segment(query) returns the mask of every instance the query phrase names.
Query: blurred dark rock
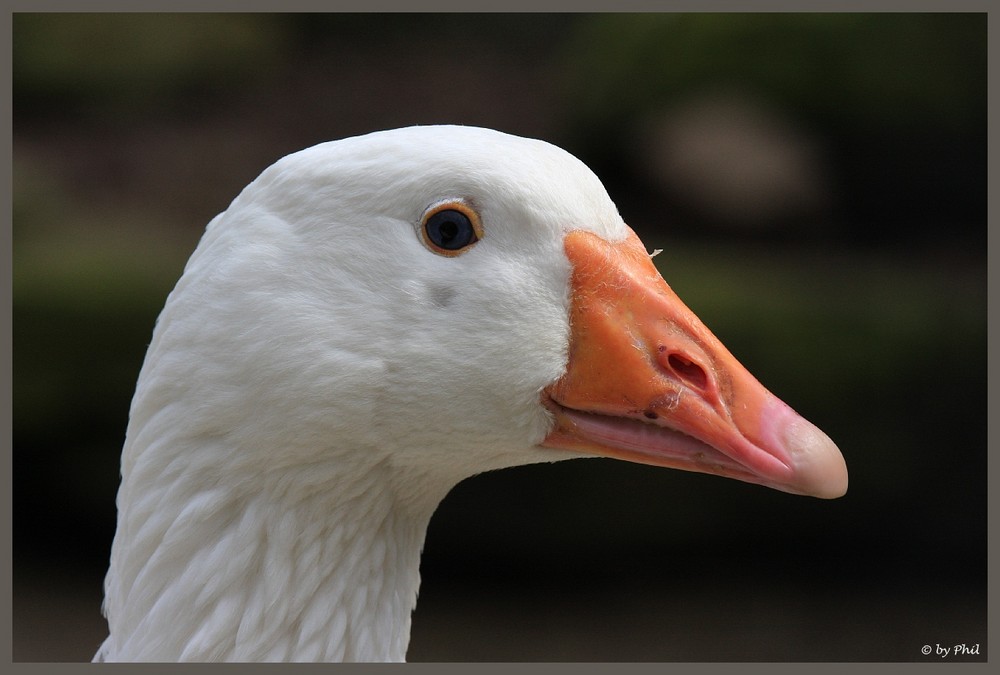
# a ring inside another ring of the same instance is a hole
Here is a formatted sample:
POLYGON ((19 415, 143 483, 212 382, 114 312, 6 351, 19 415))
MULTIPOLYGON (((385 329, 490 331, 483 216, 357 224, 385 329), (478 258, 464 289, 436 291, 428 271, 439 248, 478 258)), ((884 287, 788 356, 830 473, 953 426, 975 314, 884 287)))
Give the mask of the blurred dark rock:
POLYGON ((816 228, 829 221, 829 209, 833 196, 833 186, 823 153, 821 139, 805 130, 781 112, 747 95, 734 92, 718 92, 685 100, 668 109, 651 112, 636 128, 635 154, 637 166, 650 185, 710 221, 727 224, 733 228, 765 234, 789 222, 816 228))

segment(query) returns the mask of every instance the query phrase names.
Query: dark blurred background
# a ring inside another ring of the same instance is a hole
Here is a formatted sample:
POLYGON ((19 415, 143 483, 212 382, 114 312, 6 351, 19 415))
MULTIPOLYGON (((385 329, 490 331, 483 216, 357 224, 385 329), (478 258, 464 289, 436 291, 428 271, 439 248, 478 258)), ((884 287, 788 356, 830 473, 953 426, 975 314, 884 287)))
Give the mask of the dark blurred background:
POLYGON ((115 519, 118 462, 132 390, 157 313, 209 219, 274 159, 320 141, 415 123, 463 123, 546 139, 581 157, 603 179, 624 217, 644 239, 669 283, 764 384, 838 441, 850 468, 850 493, 832 502, 797 497, 717 478, 599 460, 520 468, 471 478, 450 493, 430 525, 410 660, 920 661, 922 645, 980 644, 979 660, 986 659, 986 44, 986 14, 297 15, 19 14, 13 16, 13 469, 13 653, 15 661, 89 660, 106 633, 98 608, 115 519))

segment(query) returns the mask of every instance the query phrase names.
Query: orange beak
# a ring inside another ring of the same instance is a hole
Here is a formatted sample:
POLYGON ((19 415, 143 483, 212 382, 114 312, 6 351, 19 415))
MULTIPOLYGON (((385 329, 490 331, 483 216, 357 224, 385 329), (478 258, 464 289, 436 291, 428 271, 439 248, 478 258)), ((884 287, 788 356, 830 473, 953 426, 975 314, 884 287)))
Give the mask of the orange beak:
POLYGON ((764 388, 680 300, 661 277, 640 240, 631 230, 623 242, 611 243, 589 232, 574 231, 565 236, 564 247, 573 267, 571 283, 571 339, 567 373, 543 392, 543 401, 555 417, 556 425, 543 442, 544 446, 729 477, 794 493, 826 498, 841 497, 847 490, 847 469, 838 447, 823 433, 764 388))

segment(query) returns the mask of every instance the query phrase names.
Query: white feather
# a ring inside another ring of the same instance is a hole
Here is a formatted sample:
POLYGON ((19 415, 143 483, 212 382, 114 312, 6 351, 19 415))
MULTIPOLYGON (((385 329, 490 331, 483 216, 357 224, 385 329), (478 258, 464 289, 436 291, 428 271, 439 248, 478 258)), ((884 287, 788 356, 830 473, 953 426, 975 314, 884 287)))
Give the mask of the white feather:
POLYGON ((137 385, 123 454, 118 523, 106 585, 105 609, 111 633, 97 655, 98 660, 403 660, 419 581, 419 556, 429 518, 447 491, 461 479, 489 469, 573 456, 537 447, 552 423, 539 402, 539 391, 562 374, 567 360, 569 263, 561 247, 564 232, 589 229, 610 240, 622 239, 627 230, 600 182, 581 162, 554 146, 482 129, 459 127, 414 127, 327 143, 290 155, 266 170, 213 220, 161 313, 137 385), (430 203, 449 198, 462 198, 477 208, 486 234, 469 252, 457 257, 436 256, 421 243, 418 220, 430 203))

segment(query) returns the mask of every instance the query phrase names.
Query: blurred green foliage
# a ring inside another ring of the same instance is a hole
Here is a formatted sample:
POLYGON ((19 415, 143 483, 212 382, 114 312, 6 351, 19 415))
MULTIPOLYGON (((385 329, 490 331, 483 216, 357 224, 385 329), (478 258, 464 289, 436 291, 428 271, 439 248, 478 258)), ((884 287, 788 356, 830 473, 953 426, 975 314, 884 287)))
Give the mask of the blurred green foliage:
MULTIPOLYGON (((613 188, 625 194, 643 184, 630 155, 645 142, 636 129, 698 96, 715 93, 751 97, 808 130, 818 140, 833 171, 836 202, 832 212, 840 238, 897 245, 937 239, 944 224, 950 237, 970 237, 982 243, 986 213, 987 44, 985 14, 898 13, 668 13, 595 15, 580 21, 561 51, 567 104, 566 136, 590 164, 607 166, 613 188)), ((638 199, 650 199, 648 188, 638 199)))
POLYGON ((629 118, 707 88, 726 87, 749 89, 819 124, 887 129, 919 127, 930 124, 952 131, 982 128, 986 112, 986 24, 984 15, 957 14, 827 13, 780 13, 746 14, 687 13, 683 14, 626 14, 593 16, 582 22, 565 49, 571 97, 577 104, 578 123, 586 130, 624 128, 629 118))
POLYGON ((270 20, 266 15, 242 14, 85 13, 81 14, 27 14, 13 16, 13 90, 18 106, 31 108, 33 115, 55 106, 54 116, 70 113, 110 115, 123 118, 136 113, 150 114, 157 109, 174 114, 204 95, 214 102, 225 92, 232 92, 274 72, 292 39, 283 22, 270 20))

